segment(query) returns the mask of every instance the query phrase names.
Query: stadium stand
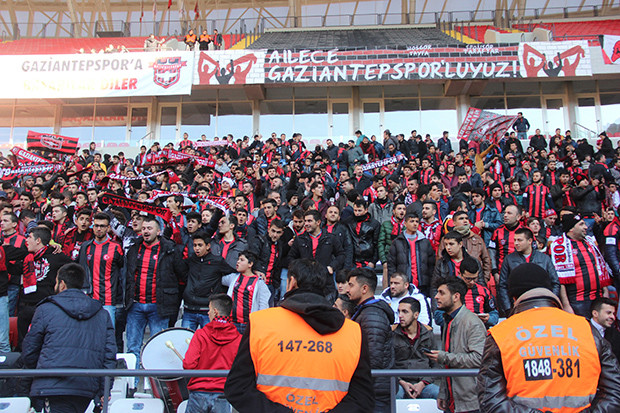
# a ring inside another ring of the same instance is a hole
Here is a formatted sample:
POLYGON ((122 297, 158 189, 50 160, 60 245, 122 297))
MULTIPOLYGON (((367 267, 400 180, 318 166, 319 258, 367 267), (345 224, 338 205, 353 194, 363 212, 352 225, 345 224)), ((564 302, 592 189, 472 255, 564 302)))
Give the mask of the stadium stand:
POLYGON ((404 47, 418 45, 458 44, 463 43, 435 28, 410 28, 388 29, 384 28, 369 30, 361 29, 343 30, 308 31, 275 31, 267 32, 247 48, 254 49, 272 48, 277 49, 295 49, 312 48, 316 49, 345 47, 352 48, 389 46, 394 47, 404 47))
POLYGON ((471 26, 456 26, 454 30, 478 41, 484 43, 484 36, 487 30, 491 29, 497 31, 501 33, 509 33, 510 30, 503 29, 490 25, 475 25, 471 26))
POLYGON ((577 25, 576 22, 544 22, 532 24, 516 24, 512 27, 525 31, 530 31, 537 27, 541 27, 551 31, 555 41, 570 40, 577 40, 581 39, 590 41, 590 45, 599 45, 598 36, 606 34, 609 35, 620 35, 620 20, 616 19, 609 19, 607 20, 601 20, 579 21, 577 25))

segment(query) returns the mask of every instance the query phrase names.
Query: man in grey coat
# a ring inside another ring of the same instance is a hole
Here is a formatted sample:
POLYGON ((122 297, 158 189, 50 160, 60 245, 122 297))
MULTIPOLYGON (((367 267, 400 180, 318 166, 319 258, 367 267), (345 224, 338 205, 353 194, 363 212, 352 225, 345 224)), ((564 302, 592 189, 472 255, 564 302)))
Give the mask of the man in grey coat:
MULTIPOLYGON (((444 323, 442 327, 442 340, 441 351, 433 350, 429 353, 425 353, 432 361, 451 369, 474 369, 480 367, 486 334, 486 328, 478 316, 467 309, 463 302, 467 289, 465 282, 459 278, 453 277, 437 279, 433 287, 438 291, 435 297, 437 304, 437 309, 444 311, 444 323)), ((480 409, 476 391, 476 379, 472 377, 445 377, 441 381, 437 403, 438 409, 455 413, 476 412, 480 409)))

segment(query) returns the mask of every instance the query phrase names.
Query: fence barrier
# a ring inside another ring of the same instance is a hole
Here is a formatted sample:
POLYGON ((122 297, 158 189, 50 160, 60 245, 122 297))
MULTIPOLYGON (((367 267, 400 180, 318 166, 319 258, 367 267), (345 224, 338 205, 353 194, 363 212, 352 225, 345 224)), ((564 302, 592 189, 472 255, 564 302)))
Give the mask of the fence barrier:
MULTIPOLYGON (((111 378, 122 377, 226 377, 229 371, 225 370, 138 370, 116 369, 48 369, 31 370, 25 369, 8 369, 0 371, 0 377, 91 377, 95 376, 104 377, 104 392, 102 413, 108 413, 108 405, 111 388, 111 378)), ((437 369, 433 370, 421 369, 414 369, 408 370, 402 369, 400 370, 372 370, 372 377, 389 377, 391 390, 390 402, 392 412, 396 412, 397 377, 472 377, 478 374, 478 369, 437 369)))

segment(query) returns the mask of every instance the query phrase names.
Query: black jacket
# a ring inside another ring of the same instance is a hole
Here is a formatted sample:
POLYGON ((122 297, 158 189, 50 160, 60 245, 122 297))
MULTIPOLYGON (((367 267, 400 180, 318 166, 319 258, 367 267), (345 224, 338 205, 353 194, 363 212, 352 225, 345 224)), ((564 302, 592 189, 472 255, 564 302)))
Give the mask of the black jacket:
MULTIPOLYGON (((169 317, 177 314, 180 305, 179 290, 179 282, 186 282, 187 278, 187 274, 183 271, 182 260, 174 242, 164 238, 160 238, 160 250, 158 260, 156 279, 156 302, 158 315, 163 318, 169 317)), ((142 236, 140 237, 127 253, 127 285, 125 297, 125 304, 127 309, 132 305, 135 294, 135 278, 138 262, 138 251, 143 242, 142 236)))
MULTIPOLYGON (((489 334, 486 339, 480 371, 477 378, 477 389, 481 412, 506 413, 540 413, 540 410, 532 409, 517 403, 507 395, 507 383, 505 378, 500 349, 492 336, 489 334)), ((594 326, 591 326, 595 344, 598 351, 601 368, 598 384, 598 390, 592 404, 585 412, 611 413, 620 411, 620 372, 618 362, 612 352, 609 343, 602 338, 594 326)), ((537 307, 561 307, 557 297, 540 296, 542 297, 517 304, 515 314, 537 307)))
POLYGON ((602 206, 602 202, 605 198, 605 190, 601 186, 597 192, 594 186, 589 185, 586 187, 576 187, 571 190, 570 194, 575 203, 579 213, 584 214, 583 218, 587 218, 592 217, 595 213, 601 216, 602 206))
MULTIPOLYGON (((524 256, 516 251, 507 255, 504 259, 500 273, 499 283, 497 287, 498 309, 507 315, 512 306, 512 301, 508 293, 508 276, 513 269, 522 264, 526 263, 524 256)), ((557 273, 550 257, 547 255, 537 250, 533 250, 529 262, 537 265, 544 269, 549 275, 553 293, 559 297, 560 293, 560 285, 557 273)))
POLYGON ((28 294, 24 294, 23 287, 20 291, 19 301, 32 306, 37 304, 42 300, 54 294, 54 290, 56 282, 57 270, 65 264, 72 262, 71 259, 62 253, 54 254, 53 249, 48 247, 46 251, 39 260, 43 261, 41 267, 44 273, 46 268, 48 271, 44 274, 37 274, 37 286, 36 291, 28 294))
MULTIPOLYGON (((263 236, 257 237, 253 243, 249 245, 250 249, 257 254, 258 259, 254 266, 255 270, 266 274, 271 254, 271 249, 274 244, 269 236, 263 236)), ((278 240, 275 244, 276 253, 271 274, 270 285, 277 289, 280 285, 281 281, 280 275, 283 261, 284 261, 282 241, 278 240)))
MULTIPOLYGON (((433 275, 433 280, 440 278, 445 278, 457 276, 455 266, 450 257, 445 249, 442 252, 442 257, 438 259, 436 263, 435 268, 433 275)), ((486 282, 484 278, 484 273, 483 273, 481 264, 478 260, 474 258, 478 265, 478 283, 482 285, 486 285, 486 282)), ((467 257, 471 257, 466 251, 464 247, 462 249, 463 254, 463 258, 467 257)))
MULTIPOLYGON (((250 350, 250 342, 249 337, 252 326, 251 322, 247 326, 241 341, 237 355, 228 375, 224 390, 226 398, 238 412, 267 413, 289 413, 293 410, 280 404, 270 401, 265 395, 256 388, 256 374, 250 350)), ((332 307, 323 297, 315 293, 299 290, 294 290, 287 293, 281 306, 297 314, 316 331, 322 335, 333 333, 339 330, 344 323, 344 318, 340 312, 332 307)), ((362 330, 362 342, 360 359, 349 385, 347 394, 330 413, 372 412, 374 408, 374 396, 372 384, 370 360, 368 350, 367 337, 362 330)))
MULTIPOLYGON (((372 369, 391 369, 394 365, 394 349, 393 336, 391 327, 394 322, 394 313, 391 307, 384 300, 371 298, 359 305, 351 319, 359 323, 363 334, 368 341, 368 345, 370 357, 370 364, 372 369)), ((375 395, 378 400, 389 401, 390 393, 390 381, 388 377, 374 378, 374 383, 375 395)))
POLYGON ((215 293, 224 291, 221 282, 222 277, 236 271, 221 256, 217 256, 209 252, 207 255, 201 258, 193 255, 183 261, 182 265, 184 274, 187 274, 187 283, 183 295, 184 305, 187 309, 195 311, 202 310, 208 310, 210 296, 215 293))
MULTIPOLYGON (((22 357, 25 367, 31 369, 68 368, 99 369, 116 367, 116 345, 114 329, 110 317, 99 302, 90 298, 78 289, 69 289, 61 293, 47 298, 38 304, 30 329, 24 339, 22 347, 22 357)), ((94 376, 88 377, 79 377, 54 377, 34 378, 30 391, 30 396, 74 396, 93 397, 103 394, 103 378, 94 376)))
POLYGON ((318 243, 315 256, 313 256, 312 240, 309 234, 305 232, 296 237, 287 256, 288 263, 296 259, 303 258, 313 259, 325 266, 330 266, 335 272, 342 268, 345 258, 341 242, 333 234, 329 234, 323 227, 318 243))
POLYGON ((353 250, 353 263, 368 262, 374 264, 379 260, 378 255, 378 241, 380 230, 380 223, 370 217, 368 213, 362 217, 353 216, 347 219, 344 223, 348 229, 352 240, 353 250), (361 228, 358 235, 356 228, 361 221, 361 228))
POLYGON ((17 261, 21 262, 26 256, 29 252, 24 248, 18 248, 8 245, 4 245, 0 247, 0 265, 2 265, 6 268, 0 270, 0 297, 7 296, 7 293, 9 281, 9 274, 6 267, 10 267, 9 261, 17 261))
POLYGON ((351 237, 347 227, 339 222, 334 225, 331 234, 341 242, 343 250, 344 255, 343 268, 348 269, 353 267, 353 246, 351 237))
MULTIPOLYGON (((428 295, 431 284, 431 275, 433 274, 435 263, 435 253, 429 240, 425 238, 419 231, 415 244, 416 248, 416 259, 419 285, 417 286, 423 294, 428 295)), ((402 231, 392 242, 389 252, 387 263, 388 267, 388 277, 397 272, 405 273, 411 281, 411 254, 410 245, 402 231)))
MULTIPOLYGON (((423 325, 418 322, 419 337, 412 344, 409 337, 405 334, 399 325, 394 331, 395 369, 436 369, 436 363, 423 354, 422 348, 434 350, 437 348, 435 342, 432 329, 423 325)), ((414 384, 422 380, 431 383, 435 380, 431 377, 401 377, 401 379, 414 384)))

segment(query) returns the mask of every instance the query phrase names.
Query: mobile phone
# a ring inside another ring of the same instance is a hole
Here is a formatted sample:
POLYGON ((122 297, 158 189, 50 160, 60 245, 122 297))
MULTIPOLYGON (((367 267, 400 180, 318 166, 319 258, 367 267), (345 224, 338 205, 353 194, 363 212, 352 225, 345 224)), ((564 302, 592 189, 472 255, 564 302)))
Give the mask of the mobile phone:
POLYGON ((424 353, 430 353, 433 352, 429 349, 425 347, 420 347, 420 350, 424 353))

